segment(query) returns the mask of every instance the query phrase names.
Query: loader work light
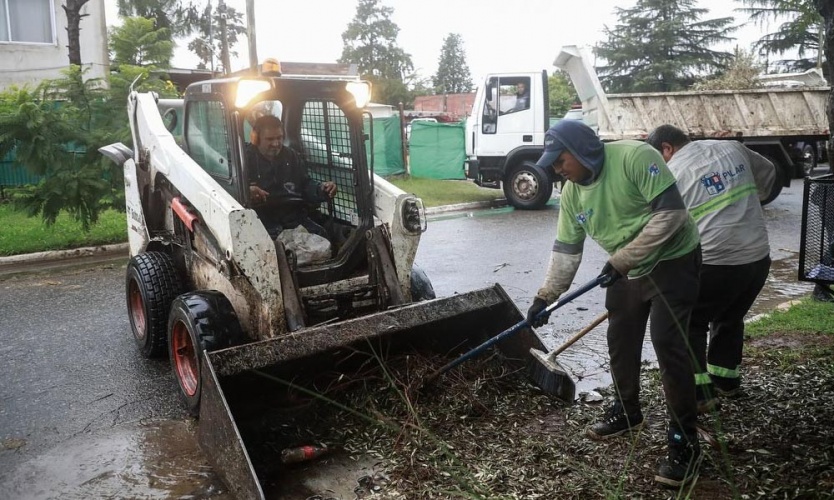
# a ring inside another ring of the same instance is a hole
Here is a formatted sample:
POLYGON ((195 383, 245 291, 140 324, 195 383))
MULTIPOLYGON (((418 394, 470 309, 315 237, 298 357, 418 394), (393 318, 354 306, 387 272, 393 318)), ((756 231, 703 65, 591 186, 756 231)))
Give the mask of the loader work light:
POLYGON ((403 225, 405 229, 413 233, 424 232, 427 228, 427 221, 423 204, 419 198, 413 198, 405 200, 403 207, 403 225))
POLYGON ((255 96, 271 88, 271 83, 266 80, 243 79, 238 82, 237 87, 235 101, 235 107, 239 109, 243 108, 252 101, 255 96))
POLYGON ((352 81, 346 84, 346 90, 353 95, 357 107, 362 108, 370 102, 371 92, 371 86, 369 82, 363 81, 356 82, 352 81))

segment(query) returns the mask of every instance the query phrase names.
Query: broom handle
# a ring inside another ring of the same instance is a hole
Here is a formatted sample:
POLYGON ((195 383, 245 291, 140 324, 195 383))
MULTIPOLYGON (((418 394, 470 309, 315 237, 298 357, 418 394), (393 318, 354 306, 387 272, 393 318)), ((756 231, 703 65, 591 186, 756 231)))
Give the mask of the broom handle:
POLYGON ((565 350, 608 318, 608 310, 597 317, 589 324, 583 328, 567 341, 551 353, 549 355, 550 358, 554 358, 565 350))

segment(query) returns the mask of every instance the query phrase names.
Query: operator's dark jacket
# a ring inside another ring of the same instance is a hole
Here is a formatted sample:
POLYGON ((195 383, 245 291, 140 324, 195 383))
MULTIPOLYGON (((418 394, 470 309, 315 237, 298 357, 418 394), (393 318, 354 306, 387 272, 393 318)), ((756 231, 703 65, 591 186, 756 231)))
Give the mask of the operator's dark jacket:
MULTIPOLYGON (((247 145, 246 158, 249 174, 249 182, 255 184, 269 193, 269 200, 284 197, 301 197, 312 204, 317 204, 328 200, 328 196, 322 189, 320 182, 310 179, 303 161, 295 151, 287 147, 283 147, 275 160, 270 160, 262 155, 254 145, 247 145)), ((255 210, 270 233, 284 229, 293 228, 304 223, 307 216, 306 209, 300 208, 289 212, 285 209, 278 213, 274 210, 263 210, 256 207, 255 210)))

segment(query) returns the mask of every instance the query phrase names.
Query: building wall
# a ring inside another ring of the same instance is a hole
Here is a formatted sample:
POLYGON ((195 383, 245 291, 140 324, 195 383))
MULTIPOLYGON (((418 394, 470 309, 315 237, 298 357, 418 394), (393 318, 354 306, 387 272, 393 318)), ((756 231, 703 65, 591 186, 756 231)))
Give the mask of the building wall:
MULTIPOLYGON (((45 44, 10 42, 0 42, 0 90, 14 85, 21 86, 25 84, 34 85, 45 79, 53 79, 61 76, 61 71, 69 66, 68 50, 67 23, 66 15, 62 6, 64 0, 51 0, 53 11, 53 43, 45 44)), ((107 46, 107 32, 105 16, 104 0, 90 0, 82 8, 81 13, 88 15, 80 20, 80 34, 81 58, 86 71, 85 78, 103 78, 109 74, 109 60, 107 46)))
POLYGON ((413 110, 417 112, 446 113, 452 120, 461 120, 467 117, 471 112, 475 97, 475 93, 464 93, 460 94, 454 94, 423 96, 416 97, 413 106, 413 110))

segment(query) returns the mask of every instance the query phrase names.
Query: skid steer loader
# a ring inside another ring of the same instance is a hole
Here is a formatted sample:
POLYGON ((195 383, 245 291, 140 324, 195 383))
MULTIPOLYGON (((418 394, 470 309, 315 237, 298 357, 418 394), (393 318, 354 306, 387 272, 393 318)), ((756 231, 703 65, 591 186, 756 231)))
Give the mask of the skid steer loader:
MULTIPOLYGON (((373 173, 373 137, 363 128, 370 115, 362 110, 371 92, 368 82, 257 75, 208 80, 189 85, 182 100, 162 100, 152 93, 131 92, 127 101, 134 148, 117 143, 100 151, 124 167, 130 257, 126 275, 126 299, 132 333, 143 357, 168 356, 189 412, 199 418, 198 439, 218 475, 238 498, 261 499, 277 479, 264 477, 275 473, 278 456, 252 458, 250 434, 242 430, 241 423, 259 412, 289 403, 269 380, 288 380, 287 386, 300 387, 326 374, 346 373, 362 363, 403 352, 431 351, 452 357, 524 319, 500 285, 437 299, 427 276, 414 266, 415 253, 427 219, 420 199, 401 190, 373 173), (286 145, 302 157, 312 179, 336 182, 339 192, 332 202, 306 208, 326 230, 333 244, 331 255, 323 262, 301 265, 296 255, 271 238, 249 199, 250 172, 245 153, 253 120, 266 113, 283 119, 286 145)), ((542 342, 530 328, 499 344, 502 359, 509 363, 527 364, 531 347, 543 349, 542 342)))

